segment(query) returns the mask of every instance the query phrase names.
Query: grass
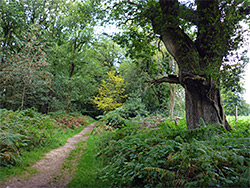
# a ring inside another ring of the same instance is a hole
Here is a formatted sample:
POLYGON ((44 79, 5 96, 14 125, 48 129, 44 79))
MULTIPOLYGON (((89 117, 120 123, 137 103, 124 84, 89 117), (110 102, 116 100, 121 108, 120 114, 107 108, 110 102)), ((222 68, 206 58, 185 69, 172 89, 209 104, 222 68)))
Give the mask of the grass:
POLYGON ((97 150, 98 148, 96 144, 96 140, 98 140, 100 136, 96 135, 91 135, 88 140, 86 149, 83 151, 82 155, 79 160, 79 163, 75 172, 73 176, 73 180, 68 184, 68 187, 75 187, 73 188, 80 187, 105 187, 105 186, 102 181, 98 178, 98 171, 104 167, 103 164, 103 160, 100 158, 96 157, 97 150))
POLYGON ((227 119, 230 124, 234 126, 238 124, 238 125, 242 123, 250 123, 250 116, 239 116, 237 117, 237 121, 235 121, 235 116, 227 116, 227 119))

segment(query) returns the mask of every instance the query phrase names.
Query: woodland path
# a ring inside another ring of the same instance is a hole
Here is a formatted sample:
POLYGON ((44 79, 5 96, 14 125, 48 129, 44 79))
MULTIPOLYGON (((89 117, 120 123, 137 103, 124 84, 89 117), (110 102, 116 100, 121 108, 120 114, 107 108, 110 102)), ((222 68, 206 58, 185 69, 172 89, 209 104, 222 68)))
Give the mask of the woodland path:
MULTIPOLYGON (((51 150, 48 154, 47 152, 44 157, 39 161, 34 164, 31 168, 34 168, 38 170, 38 173, 26 179, 18 177, 14 177, 8 180, 7 182, 0 186, 0 188, 48 188, 46 187, 53 188, 61 188, 65 187, 69 183, 71 179, 72 171, 62 170, 62 166, 66 158, 68 157, 72 150, 76 149, 76 144, 83 140, 83 141, 87 141, 89 137, 84 135, 92 131, 95 124, 93 123, 86 127, 79 133, 68 139, 66 144, 56 149, 51 150)), ((73 166, 76 165, 77 161, 73 166)))

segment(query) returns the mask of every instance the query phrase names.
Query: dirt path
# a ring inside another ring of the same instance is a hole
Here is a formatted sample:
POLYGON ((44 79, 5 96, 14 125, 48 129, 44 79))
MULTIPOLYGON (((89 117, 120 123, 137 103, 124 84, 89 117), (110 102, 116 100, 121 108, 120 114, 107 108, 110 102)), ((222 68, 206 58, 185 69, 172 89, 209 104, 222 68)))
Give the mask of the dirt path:
POLYGON ((94 123, 84 128, 80 133, 79 133, 72 137, 68 139, 66 144, 56 149, 52 150, 44 156, 41 160, 34 164, 31 168, 34 168, 38 170, 37 174, 27 179, 16 177, 9 179, 4 185, 0 185, 0 187, 9 188, 43 188, 50 187, 59 188, 65 187, 70 182, 71 178, 72 171, 68 172, 62 170, 62 165, 72 150, 76 149, 76 144, 83 140, 86 141, 88 140, 88 136, 82 136, 93 131, 94 123), (58 173, 63 173, 63 177, 58 173), (55 176, 58 179, 55 182, 55 176))

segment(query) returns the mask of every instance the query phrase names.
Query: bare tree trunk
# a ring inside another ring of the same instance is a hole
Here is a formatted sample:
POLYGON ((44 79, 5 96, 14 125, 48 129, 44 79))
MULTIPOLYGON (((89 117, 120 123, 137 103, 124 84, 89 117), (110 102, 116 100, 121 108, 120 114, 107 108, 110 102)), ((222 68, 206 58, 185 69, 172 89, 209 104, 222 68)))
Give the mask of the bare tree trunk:
MULTIPOLYGON (((77 44, 77 40, 75 40, 73 46, 73 56, 72 60, 70 73, 69 76, 69 80, 71 83, 72 79, 72 78, 74 74, 76 64, 74 62, 76 55, 77 51, 79 52, 82 46, 85 42, 81 42, 77 44)), ((68 95, 66 95, 66 99, 67 103, 66 108, 66 113, 69 113, 69 111, 71 103, 71 99, 72 89, 73 89, 72 85, 69 85, 68 95)))
POLYGON ((176 90, 176 85, 170 85, 170 95, 171 99, 170 110, 170 118, 173 119, 173 115, 175 104, 176 92, 175 94, 176 90))
MULTIPOLYGON (((173 114, 175 105, 176 93, 176 85, 174 84, 170 84, 170 95, 171 99, 170 110, 170 114, 169 114, 171 119, 173 119, 173 114)), ((174 67, 174 73, 177 74, 178 74, 178 69, 177 65, 174 61, 173 59, 171 62, 170 60, 170 69, 172 70, 174 67)))
POLYGON ((21 112, 23 110, 24 102, 25 93, 26 89, 26 85, 23 89, 22 97, 21 104, 21 112))
POLYGON ((71 103, 71 99, 72 87, 70 87, 68 91, 68 95, 66 95, 66 99, 67 103, 66 108, 66 112, 68 115, 70 107, 71 103))
POLYGON ((236 104, 235 109, 235 124, 237 122, 238 114, 238 109, 236 104))

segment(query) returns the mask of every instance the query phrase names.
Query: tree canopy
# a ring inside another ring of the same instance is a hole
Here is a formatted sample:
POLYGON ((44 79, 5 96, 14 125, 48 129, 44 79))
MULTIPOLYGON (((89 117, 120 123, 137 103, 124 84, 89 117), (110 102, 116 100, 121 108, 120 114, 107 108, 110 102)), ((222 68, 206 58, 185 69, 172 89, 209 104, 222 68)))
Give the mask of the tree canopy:
POLYGON ((151 113, 163 113, 168 116, 182 116, 185 108, 188 129, 198 128, 201 118, 208 124, 220 123, 230 130, 225 117, 220 89, 231 90, 235 93, 240 92, 240 76, 247 61, 242 51, 241 55, 237 50, 244 44, 244 30, 241 23, 248 23, 249 17, 249 2, 242 0, 206 0, 181 1, 175 0, 123 0, 119 1, 111 0, 64 1, 38 0, 5 0, 0 2, 0 42, 1 46, 0 55, 0 102, 1 108, 13 109, 35 107, 41 112, 46 113, 52 111, 65 111, 69 113, 75 111, 95 116, 102 112, 93 101, 93 96, 97 96, 103 80, 108 80, 107 72, 114 71, 127 83, 125 94, 130 96, 125 101, 130 106, 141 103, 144 109, 151 113), (121 29, 114 34, 109 36, 96 31, 96 26, 107 22, 118 25, 121 29), (185 107, 183 103, 184 98, 183 91, 185 91, 185 107))
POLYGON ((188 128, 192 129, 198 127, 201 118, 207 123, 211 124, 218 123, 223 124, 228 130, 230 128, 226 120, 221 101, 220 86, 227 85, 223 79, 225 70, 235 77, 238 75, 232 73, 237 69, 242 71, 242 65, 246 64, 246 59, 236 55, 237 60, 231 60, 235 50, 242 46, 244 38, 243 32, 240 22, 249 18, 249 2, 242 0, 235 1, 233 0, 210 0, 204 1, 202 0, 190 1, 186 3, 178 0, 140 1, 127 0, 119 1, 109 1, 104 2, 104 9, 108 9, 108 20, 113 19, 124 29, 130 30, 128 35, 126 31, 119 36, 121 42, 130 48, 132 53, 140 52, 142 43, 148 44, 158 37, 164 44, 169 53, 173 56, 178 65, 179 71, 178 75, 168 75, 161 79, 161 81, 178 84, 181 84, 185 90, 185 101, 186 115, 188 128), (132 38, 133 43, 128 43, 128 38, 132 38), (147 40, 143 40, 142 36, 147 36, 147 40))

